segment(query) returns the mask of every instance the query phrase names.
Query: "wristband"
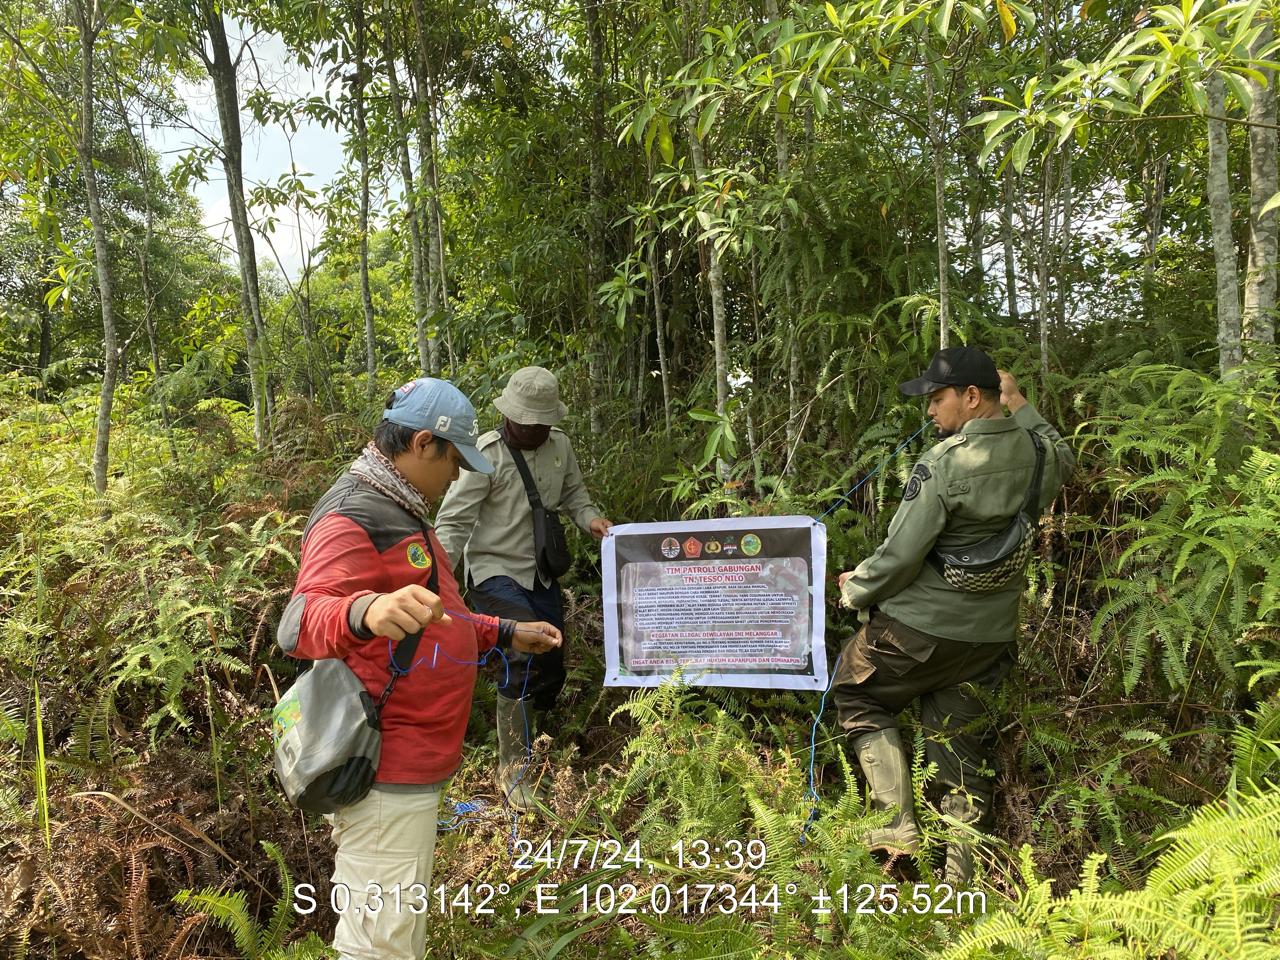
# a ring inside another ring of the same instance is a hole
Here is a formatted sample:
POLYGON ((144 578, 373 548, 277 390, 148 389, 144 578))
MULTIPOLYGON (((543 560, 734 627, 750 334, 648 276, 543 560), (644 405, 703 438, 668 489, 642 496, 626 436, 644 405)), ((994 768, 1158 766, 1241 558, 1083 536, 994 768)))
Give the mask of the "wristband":
POLYGON ((498 625, 498 630, 497 647, 504 649, 510 649, 516 629, 517 623, 513 619, 500 618, 498 625))

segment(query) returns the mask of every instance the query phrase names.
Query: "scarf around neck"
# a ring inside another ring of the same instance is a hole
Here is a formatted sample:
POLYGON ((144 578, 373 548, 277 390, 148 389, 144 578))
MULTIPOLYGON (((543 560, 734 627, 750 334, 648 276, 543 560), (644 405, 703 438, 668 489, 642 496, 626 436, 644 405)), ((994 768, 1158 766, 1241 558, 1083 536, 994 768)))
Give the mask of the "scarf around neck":
POLYGON ((389 458, 388 459, 371 440, 349 468, 352 474, 391 499, 428 527, 431 522, 430 508, 426 500, 418 490, 414 488, 389 458))

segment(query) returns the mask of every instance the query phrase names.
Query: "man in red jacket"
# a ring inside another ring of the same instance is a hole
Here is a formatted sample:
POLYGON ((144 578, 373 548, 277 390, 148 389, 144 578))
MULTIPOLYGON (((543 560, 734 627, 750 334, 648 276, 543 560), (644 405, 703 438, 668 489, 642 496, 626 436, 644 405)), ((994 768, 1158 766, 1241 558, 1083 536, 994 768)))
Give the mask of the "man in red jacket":
POLYGON ((476 449, 475 410, 464 394, 445 381, 422 377, 399 388, 390 398, 372 442, 316 505, 304 531, 298 581, 277 633, 281 648, 298 659, 342 658, 377 700, 389 681, 391 651, 404 636, 423 628, 413 668, 401 677, 381 713, 382 751, 373 788, 365 798, 331 815, 336 851, 331 904, 339 914, 333 946, 344 960, 420 960, 424 950, 438 809, 444 786, 459 766, 478 662, 496 646, 539 654, 560 646, 561 632, 546 622, 520 623, 466 612, 447 557, 428 521, 433 507, 462 468, 490 472, 494 469, 476 449), (438 591, 426 588, 434 576, 438 591))

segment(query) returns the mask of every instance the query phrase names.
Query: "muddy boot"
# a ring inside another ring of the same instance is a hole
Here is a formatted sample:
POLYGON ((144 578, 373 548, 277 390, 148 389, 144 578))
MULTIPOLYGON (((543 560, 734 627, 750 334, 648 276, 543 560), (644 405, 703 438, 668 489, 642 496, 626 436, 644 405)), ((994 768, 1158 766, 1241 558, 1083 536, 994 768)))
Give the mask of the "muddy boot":
POLYGON ((496 782, 498 789, 513 809, 519 812, 526 812, 534 808, 537 797, 533 784, 528 782, 532 775, 527 744, 532 741, 533 731, 530 722, 526 741, 526 725, 527 707, 523 701, 508 699, 498 695, 495 724, 498 738, 498 764, 496 782))
POLYGON ((968 889, 972 883, 974 868, 974 854, 973 841, 969 827, 975 828, 982 818, 985 806, 971 794, 953 792, 945 795, 941 802, 941 813, 961 823, 966 827, 951 829, 951 839, 947 842, 944 881, 956 889, 968 889))
POLYGON ((914 817, 912 784, 909 763, 897 729, 886 729, 856 737, 852 745, 868 784, 873 805, 877 810, 897 809, 894 818, 887 826, 869 831, 866 841, 871 853, 885 868, 886 872, 908 879, 918 875, 915 859, 919 851, 920 833, 914 817))

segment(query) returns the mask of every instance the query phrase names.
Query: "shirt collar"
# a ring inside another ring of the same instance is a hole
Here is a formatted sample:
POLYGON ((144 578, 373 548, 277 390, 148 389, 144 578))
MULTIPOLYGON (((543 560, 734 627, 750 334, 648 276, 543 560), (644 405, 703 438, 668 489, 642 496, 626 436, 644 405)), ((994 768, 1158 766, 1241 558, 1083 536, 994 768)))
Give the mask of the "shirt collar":
POLYGON ((974 434, 992 434, 1012 431, 1018 429, 1018 425, 1012 417, 1004 416, 998 418, 976 418, 965 423, 962 427, 960 432, 967 435, 974 434))

